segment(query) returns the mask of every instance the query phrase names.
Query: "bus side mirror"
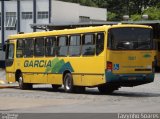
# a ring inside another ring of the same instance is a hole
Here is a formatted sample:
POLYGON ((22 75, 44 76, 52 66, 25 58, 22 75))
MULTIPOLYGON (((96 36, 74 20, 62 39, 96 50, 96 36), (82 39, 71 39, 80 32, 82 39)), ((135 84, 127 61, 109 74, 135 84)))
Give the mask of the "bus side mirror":
POLYGON ((6 51, 6 45, 3 45, 3 51, 6 51))

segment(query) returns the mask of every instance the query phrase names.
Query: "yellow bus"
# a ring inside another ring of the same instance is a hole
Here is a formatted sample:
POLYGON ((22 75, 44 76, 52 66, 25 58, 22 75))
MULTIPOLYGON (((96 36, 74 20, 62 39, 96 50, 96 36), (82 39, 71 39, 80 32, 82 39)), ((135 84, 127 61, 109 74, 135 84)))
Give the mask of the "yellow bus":
POLYGON ((85 87, 97 87, 101 93, 110 93, 118 89, 123 86, 128 86, 130 87, 152 82, 153 82, 154 78, 154 63, 155 53, 153 40, 152 35, 152 28, 148 26, 140 25, 125 25, 120 24, 116 25, 108 25, 93 27, 87 27, 71 29, 59 30, 52 31, 38 32, 23 34, 11 35, 8 39, 6 45, 6 76, 8 82, 19 82, 19 87, 22 89, 31 89, 33 84, 51 84, 55 90, 64 85, 64 90, 67 92, 76 92, 80 93, 85 91, 85 87))

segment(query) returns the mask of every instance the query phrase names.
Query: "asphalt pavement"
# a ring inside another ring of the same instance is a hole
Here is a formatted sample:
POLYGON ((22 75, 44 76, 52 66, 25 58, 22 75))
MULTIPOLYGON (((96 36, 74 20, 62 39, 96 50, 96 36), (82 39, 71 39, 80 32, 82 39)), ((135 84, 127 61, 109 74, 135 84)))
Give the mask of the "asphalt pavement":
POLYGON ((135 87, 125 87, 121 88, 117 91, 110 95, 102 95, 98 92, 97 88, 87 88, 86 92, 83 94, 73 94, 65 93, 63 89, 64 88, 60 88, 58 91, 54 92, 51 86, 52 85, 34 85, 34 88, 31 90, 20 90, 17 83, 13 84, 10 84, 0 85, 0 112, 15 112, 20 113, 18 112, 25 113, 127 113, 160 113, 160 74, 156 74, 155 80, 153 83, 142 85, 135 87), (2 87, 2 86, 6 86, 7 87, 2 87))

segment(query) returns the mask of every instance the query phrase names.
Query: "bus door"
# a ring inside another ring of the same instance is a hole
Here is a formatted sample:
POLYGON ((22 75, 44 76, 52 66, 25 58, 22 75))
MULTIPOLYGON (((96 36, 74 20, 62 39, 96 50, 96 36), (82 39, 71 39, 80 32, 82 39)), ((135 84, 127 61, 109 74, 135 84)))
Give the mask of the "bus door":
POLYGON ((15 71, 14 73, 15 68, 14 63, 14 51, 15 47, 14 43, 8 42, 6 45, 6 57, 5 61, 6 69, 6 78, 8 82, 15 82, 15 73, 14 75, 15 71))

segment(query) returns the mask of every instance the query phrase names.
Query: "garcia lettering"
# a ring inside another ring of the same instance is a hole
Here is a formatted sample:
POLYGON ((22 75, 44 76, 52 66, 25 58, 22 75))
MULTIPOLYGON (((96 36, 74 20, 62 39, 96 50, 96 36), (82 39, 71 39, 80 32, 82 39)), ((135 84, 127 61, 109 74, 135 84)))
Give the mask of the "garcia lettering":
POLYGON ((38 67, 36 68, 41 67, 51 67, 51 60, 36 60, 34 61, 30 60, 32 61, 26 60, 24 63, 24 67, 31 67, 35 68, 38 67))

